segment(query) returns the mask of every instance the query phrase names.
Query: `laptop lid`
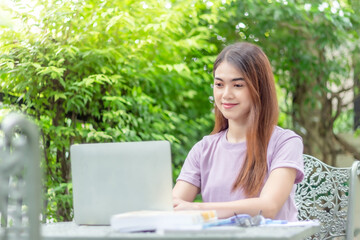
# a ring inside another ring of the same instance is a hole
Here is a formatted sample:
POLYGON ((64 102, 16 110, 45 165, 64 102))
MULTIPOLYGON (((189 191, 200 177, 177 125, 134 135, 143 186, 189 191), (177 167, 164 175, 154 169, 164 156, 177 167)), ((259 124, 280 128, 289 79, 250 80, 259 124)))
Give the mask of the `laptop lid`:
POLYGON ((84 144, 72 145, 70 149, 72 174, 73 190, 74 219, 77 224, 98 225, 106 225, 110 224, 110 219, 112 215, 129 211, 148 210, 172 210, 172 181, 171 152, 170 143, 167 141, 145 141, 143 142, 99 143, 84 144))

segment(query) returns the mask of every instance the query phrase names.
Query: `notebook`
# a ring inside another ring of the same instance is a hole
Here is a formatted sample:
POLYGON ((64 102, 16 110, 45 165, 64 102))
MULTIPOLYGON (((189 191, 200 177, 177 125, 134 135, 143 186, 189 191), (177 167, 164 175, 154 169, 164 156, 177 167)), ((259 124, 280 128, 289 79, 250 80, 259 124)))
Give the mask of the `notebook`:
POLYGON ((76 224, 83 225, 109 225, 111 216, 117 214, 131 211, 148 210, 159 210, 172 211, 172 181, 171 152, 170 143, 167 141, 144 141, 142 142, 102 143, 82 144, 72 145, 70 150, 73 191, 74 219, 76 224))

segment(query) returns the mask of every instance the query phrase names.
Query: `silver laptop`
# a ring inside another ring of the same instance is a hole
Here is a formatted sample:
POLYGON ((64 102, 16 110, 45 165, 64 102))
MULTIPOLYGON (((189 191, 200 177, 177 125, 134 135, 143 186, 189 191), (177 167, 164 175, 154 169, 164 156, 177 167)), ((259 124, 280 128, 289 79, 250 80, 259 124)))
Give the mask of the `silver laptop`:
POLYGON ((115 214, 131 211, 146 210, 172 210, 172 183, 171 152, 170 143, 166 141, 145 141, 143 142, 103 143, 99 143, 72 145, 70 149, 73 189, 74 219, 77 224, 83 225, 109 225, 111 216, 115 214))

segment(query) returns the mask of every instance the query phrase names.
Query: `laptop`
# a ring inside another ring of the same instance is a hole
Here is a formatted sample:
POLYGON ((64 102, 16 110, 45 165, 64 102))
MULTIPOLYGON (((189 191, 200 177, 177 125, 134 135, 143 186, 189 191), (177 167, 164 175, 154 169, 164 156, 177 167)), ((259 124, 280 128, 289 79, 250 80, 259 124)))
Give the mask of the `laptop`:
POLYGON ((149 210, 163 210, 168 211, 172 210, 172 181, 171 152, 170 143, 167 141, 145 141, 141 142, 101 143, 80 144, 70 146, 73 192, 74 219, 76 224, 83 225, 109 225, 111 216, 113 215, 130 211, 149 210))

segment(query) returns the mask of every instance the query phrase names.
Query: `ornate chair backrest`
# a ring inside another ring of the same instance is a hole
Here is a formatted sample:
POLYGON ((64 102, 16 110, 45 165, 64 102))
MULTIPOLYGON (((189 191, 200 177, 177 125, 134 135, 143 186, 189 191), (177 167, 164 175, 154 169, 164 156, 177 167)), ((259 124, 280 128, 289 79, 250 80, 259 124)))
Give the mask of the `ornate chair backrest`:
POLYGON ((303 181, 297 185, 295 199, 299 214, 298 216, 299 220, 318 220, 321 224, 321 228, 320 232, 314 235, 312 239, 330 239, 334 237, 339 237, 343 239, 352 239, 360 232, 360 223, 359 225, 360 216, 354 213, 359 210, 360 202, 359 192, 360 172, 360 161, 354 161, 352 167, 346 168, 338 168, 327 165, 318 159, 308 155, 304 155, 304 166, 305 176, 303 181))
POLYGON ((39 140, 38 129, 33 123, 22 115, 16 114, 10 114, 4 118, 1 124, 0 133, 0 203, 1 225, 0 240, 15 239, 23 239, 36 240, 40 239, 40 223, 39 221, 41 201, 41 178, 40 163, 39 140))

